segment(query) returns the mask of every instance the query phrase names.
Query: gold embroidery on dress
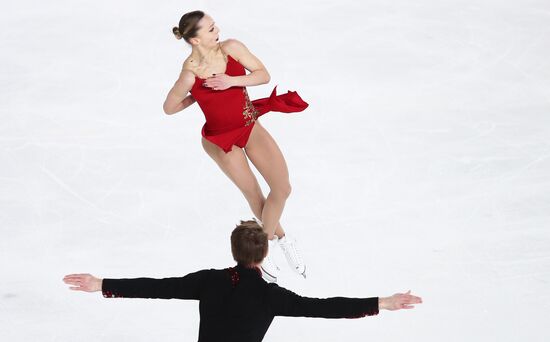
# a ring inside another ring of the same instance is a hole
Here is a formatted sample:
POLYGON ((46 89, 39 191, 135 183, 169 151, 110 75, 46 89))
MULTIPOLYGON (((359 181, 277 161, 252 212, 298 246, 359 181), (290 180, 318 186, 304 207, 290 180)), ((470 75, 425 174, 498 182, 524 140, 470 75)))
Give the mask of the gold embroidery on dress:
POLYGON ((243 91, 245 102, 243 110, 243 114, 245 122, 245 126, 249 126, 250 124, 254 123, 259 115, 258 111, 253 105, 249 98, 246 88, 243 87, 243 91))

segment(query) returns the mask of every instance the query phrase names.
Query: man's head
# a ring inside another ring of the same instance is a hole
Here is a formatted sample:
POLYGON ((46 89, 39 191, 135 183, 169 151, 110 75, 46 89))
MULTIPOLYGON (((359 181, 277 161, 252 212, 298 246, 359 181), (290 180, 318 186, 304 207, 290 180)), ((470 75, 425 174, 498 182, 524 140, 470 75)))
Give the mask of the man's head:
POLYGON ((231 248, 234 260, 240 264, 248 266, 261 263, 268 251, 268 242, 267 235, 256 221, 252 220, 242 221, 236 226, 231 235, 231 248))

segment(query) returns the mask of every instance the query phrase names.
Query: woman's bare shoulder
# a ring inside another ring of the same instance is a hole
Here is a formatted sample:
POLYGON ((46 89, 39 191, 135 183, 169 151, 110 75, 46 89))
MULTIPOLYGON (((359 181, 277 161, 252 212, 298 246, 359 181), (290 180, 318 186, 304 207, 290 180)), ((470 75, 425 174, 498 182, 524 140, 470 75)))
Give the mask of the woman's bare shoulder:
POLYGON ((225 52, 233 55, 234 54, 238 54, 247 50, 246 46, 240 41, 236 39, 232 38, 227 39, 227 40, 220 42, 221 47, 225 52))
POLYGON ((195 70, 197 65, 196 61, 190 56, 186 58, 186 59, 183 63, 181 72, 180 77, 181 78, 186 78, 188 79, 192 77, 193 81, 196 74, 195 70))
POLYGON ((188 58, 184 62, 179 76, 177 82, 176 80, 176 85, 179 85, 185 87, 183 88, 188 88, 192 87, 195 82, 195 73, 194 73, 192 64, 189 63, 188 58))

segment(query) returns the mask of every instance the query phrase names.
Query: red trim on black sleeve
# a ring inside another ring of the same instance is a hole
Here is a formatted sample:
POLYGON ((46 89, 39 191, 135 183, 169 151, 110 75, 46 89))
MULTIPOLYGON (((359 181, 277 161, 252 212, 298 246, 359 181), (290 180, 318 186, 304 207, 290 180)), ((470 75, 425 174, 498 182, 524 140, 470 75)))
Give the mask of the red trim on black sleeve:
POLYGON ((379 308, 378 304, 379 298, 377 297, 372 297, 374 298, 369 298, 365 299, 366 301, 367 306, 368 310, 360 313, 356 315, 348 317, 349 319, 362 318, 366 316, 371 316, 378 315, 379 313, 379 308))

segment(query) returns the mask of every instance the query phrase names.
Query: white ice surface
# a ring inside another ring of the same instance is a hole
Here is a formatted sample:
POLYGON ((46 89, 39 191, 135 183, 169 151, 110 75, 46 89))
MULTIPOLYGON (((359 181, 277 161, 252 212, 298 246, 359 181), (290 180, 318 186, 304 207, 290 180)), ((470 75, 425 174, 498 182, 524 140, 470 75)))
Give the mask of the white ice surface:
POLYGON ((354 320, 276 318, 264 341, 549 341, 550 283, 550 2, 546 0, 388 1, 17 1, 3 2, 0 20, 0 341, 197 341, 198 303, 182 301, 103 299, 100 294, 73 293, 60 281, 66 273, 89 272, 102 277, 177 276, 203 268, 232 266, 228 236, 238 219, 252 216, 242 195, 206 155, 200 144, 200 129, 204 119, 197 105, 172 117, 162 114, 162 103, 190 49, 170 34, 183 12, 202 8, 213 16, 221 29, 221 38, 239 38, 263 61, 272 75, 271 84, 249 89, 252 98, 267 96, 276 83, 280 91, 297 90, 311 105, 303 114, 268 114, 260 120, 276 139, 288 161, 293 189, 281 222, 288 232, 298 238, 308 264, 309 279, 303 280, 286 270, 279 284, 307 296, 383 296, 410 289, 424 298, 424 304, 409 312, 381 312, 380 316, 354 320))

